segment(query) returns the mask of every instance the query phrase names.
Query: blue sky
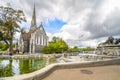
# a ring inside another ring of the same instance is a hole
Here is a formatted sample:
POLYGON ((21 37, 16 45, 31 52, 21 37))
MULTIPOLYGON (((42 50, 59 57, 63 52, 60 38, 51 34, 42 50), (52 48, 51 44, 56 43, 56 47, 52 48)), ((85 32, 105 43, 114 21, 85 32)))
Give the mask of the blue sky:
POLYGON ((48 32, 52 33, 56 33, 57 32, 61 29, 63 25, 67 24, 67 23, 59 19, 55 18, 54 20, 48 20, 48 22, 43 22, 44 29, 48 32))
MULTIPOLYGON (((67 24, 67 23, 59 19, 56 18, 51 20, 49 19, 47 22, 45 21, 42 22, 44 28, 46 32, 55 33, 59 31, 60 31, 60 30, 62 27, 63 26, 66 24, 67 24)), ((30 27, 31 23, 32 22, 27 22, 29 21, 25 22, 21 22, 23 23, 19 25, 24 28, 26 28, 24 29, 28 31, 30 27)), ((37 28, 41 23, 37 21, 37 28)))

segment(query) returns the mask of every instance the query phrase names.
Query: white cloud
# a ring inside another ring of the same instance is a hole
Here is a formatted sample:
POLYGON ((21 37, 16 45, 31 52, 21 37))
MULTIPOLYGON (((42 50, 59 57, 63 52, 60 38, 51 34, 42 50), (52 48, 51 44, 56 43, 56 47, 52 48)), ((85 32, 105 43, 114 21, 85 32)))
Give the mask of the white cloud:
MULTIPOLYGON (((5 2, 11 2, 15 5, 12 5, 12 6, 18 9, 22 9, 24 11, 28 22, 30 23, 31 20, 33 7, 34 3, 36 4, 37 23, 39 23, 42 21, 48 21, 48 19, 54 20, 56 18, 62 20, 67 23, 56 33, 47 32, 47 36, 48 35, 50 40, 51 40, 53 36, 57 36, 61 37, 65 40, 74 40, 72 45, 75 45, 79 43, 80 46, 95 46, 95 43, 97 43, 97 41, 105 39, 110 35, 117 36, 120 34, 120 23, 119 25, 120 17, 120 0, 34 0, 18 0, 14 1, 10 0, 6 0, 4 1, 0 1, 0 4, 5 6, 5 2)), ((26 25, 24 26, 28 26, 28 27, 30 26, 26 25)))
POLYGON ((20 39, 20 34, 21 33, 17 32, 16 33, 14 36, 15 39, 20 39))
POLYGON ((48 32, 46 32, 47 36, 49 37, 49 41, 51 41, 53 36, 53 34, 48 32))

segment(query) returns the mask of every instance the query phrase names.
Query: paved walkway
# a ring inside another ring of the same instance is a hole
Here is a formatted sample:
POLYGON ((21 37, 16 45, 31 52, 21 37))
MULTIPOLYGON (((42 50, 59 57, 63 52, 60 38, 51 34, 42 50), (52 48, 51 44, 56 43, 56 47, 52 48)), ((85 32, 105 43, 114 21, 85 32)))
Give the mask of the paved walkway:
POLYGON ((120 65, 112 65, 108 66, 104 66, 94 67, 83 68, 69 69, 65 69, 57 70, 55 71, 45 78, 42 80, 120 80, 120 65))

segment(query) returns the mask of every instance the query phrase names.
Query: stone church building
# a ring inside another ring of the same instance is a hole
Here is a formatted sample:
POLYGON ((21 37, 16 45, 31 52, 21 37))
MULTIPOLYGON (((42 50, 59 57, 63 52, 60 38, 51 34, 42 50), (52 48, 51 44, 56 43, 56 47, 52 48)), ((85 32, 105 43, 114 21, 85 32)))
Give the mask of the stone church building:
POLYGON ((19 50, 22 52, 33 53, 37 53, 41 52, 42 47, 49 45, 48 44, 48 36, 47 36, 42 24, 42 23, 38 26, 40 27, 37 27, 36 22, 36 17, 35 4, 34 6, 33 15, 32 16, 31 25, 29 31, 30 32, 23 31, 25 32, 21 32, 19 44, 19 50))

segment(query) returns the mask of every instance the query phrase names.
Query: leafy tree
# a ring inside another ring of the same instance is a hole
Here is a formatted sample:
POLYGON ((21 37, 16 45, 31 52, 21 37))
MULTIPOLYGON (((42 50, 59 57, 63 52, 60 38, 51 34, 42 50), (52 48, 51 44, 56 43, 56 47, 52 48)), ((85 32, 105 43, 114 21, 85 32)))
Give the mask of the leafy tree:
POLYGON ((78 51, 80 49, 76 46, 75 46, 70 50, 73 51, 78 51))
POLYGON ((42 52, 46 53, 44 54, 49 54, 49 48, 46 46, 42 48, 42 52))
POLYGON ((65 41, 64 42, 61 38, 57 43, 58 44, 60 49, 62 52, 67 51, 68 47, 68 46, 65 41))
POLYGON ((22 10, 16 10, 10 7, 6 7, 0 6, 0 38, 1 36, 0 40, 4 41, 9 47, 10 49, 11 54, 12 52, 12 47, 14 36, 14 34, 18 31, 20 31, 20 26, 17 24, 20 23, 23 21, 26 21, 25 16, 22 10))
POLYGON ((49 45, 44 47, 43 48, 42 50, 43 52, 48 54, 53 53, 61 53, 65 51, 67 51, 68 47, 68 46, 65 41, 64 42, 61 38, 55 37, 54 36, 51 42, 49 42, 49 45))
POLYGON ((75 45, 72 49, 71 47, 69 51, 71 52, 82 51, 89 51, 94 50, 94 48, 88 47, 83 48, 79 48, 76 46, 75 45))
POLYGON ((84 48, 79 48, 79 50, 85 51, 89 51, 94 50, 94 48, 88 47, 84 48))
POLYGON ((7 50, 8 46, 8 45, 1 43, 0 44, 0 49, 3 51, 7 50))

